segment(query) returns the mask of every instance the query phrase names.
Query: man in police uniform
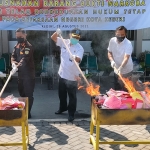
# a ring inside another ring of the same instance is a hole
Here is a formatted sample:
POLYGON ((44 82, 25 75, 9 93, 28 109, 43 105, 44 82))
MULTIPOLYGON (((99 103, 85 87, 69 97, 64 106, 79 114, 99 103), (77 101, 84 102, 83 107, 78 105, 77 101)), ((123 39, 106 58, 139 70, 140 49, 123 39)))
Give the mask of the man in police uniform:
POLYGON ((57 29, 55 33, 51 36, 51 38, 56 44, 58 46, 61 48, 61 62, 58 73, 59 75, 59 83, 58 92, 60 101, 59 110, 54 113, 56 114, 60 114, 63 112, 68 110, 69 115, 68 117, 68 121, 73 121, 74 119, 74 114, 76 110, 77 100, 76 94, 77 86, 77 81, 79 78, 79 73, 80 73, 76 65, 73 60, 73 59, 78 63, 80 63, 82 59, 84 51, 83 47, 79 44, 80 34, 81 33, 79 29, 73 29, 70 34, 70 39, 63 39, 63 40, 57 35, 61 34, 61 30, 59 29, 57 29), (70 55, 65 45, 65 43, 66 44, 70 51, 72 55, 70 57, 70 55), (67 105, 67 93, 69 97, 69 102, 67 105))
POLYGON ((16 30, 16 38, 18 42, 15 46, 11 58, 12 68, 13 68, 11 72, 13 75, 18 69, 18 90, 21 97, 28 97, 29 103, 29 107, 28 118, 31 118, 31 110, 33 103, 33 99, 34 101, 33 95, 35 83, 35 72, 33 56, 33 50, 32 45, 28 42, 26 38, 26 34, 24 30, 20 28, 16 30))

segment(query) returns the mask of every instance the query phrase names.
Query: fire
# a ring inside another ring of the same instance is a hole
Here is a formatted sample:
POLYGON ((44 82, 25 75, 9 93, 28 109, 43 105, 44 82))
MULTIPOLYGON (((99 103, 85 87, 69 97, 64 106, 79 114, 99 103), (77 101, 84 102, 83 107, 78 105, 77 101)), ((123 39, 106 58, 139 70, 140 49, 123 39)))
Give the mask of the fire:
POLYGON ((139 92, 135 90, 137 89, 134 88, 133 82, 131 81, 127 78, 122 78, 122 80, 125 85, 125 86, 130 94, 130 96, 134 99, 136 99, 143 100, 143 98, 139 92))
POLYGON ((93 86, 95 85, 91 83, 90 83, 88 87, 86 89, 87 94, 89 94, 91 96, 99 95, 100 94, 99 90, 100 86, 98 85, 93 86))
POLYGON ((134 87, 132 80, 131 82, 128 78, 124 78, 122 79, 126 82, 124 82, 125 86, 127 89, 129 93, 136 92, 135 88, 134 87))

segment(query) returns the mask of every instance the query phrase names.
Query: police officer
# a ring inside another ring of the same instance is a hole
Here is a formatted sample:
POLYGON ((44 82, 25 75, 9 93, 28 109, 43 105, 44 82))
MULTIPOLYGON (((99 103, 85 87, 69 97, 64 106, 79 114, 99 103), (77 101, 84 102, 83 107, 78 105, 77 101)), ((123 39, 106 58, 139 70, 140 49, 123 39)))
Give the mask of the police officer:
POLYGON ((17 43, 14 48, 14 50, 11 56, 12 69, 11 73, 14 74, 18 69, 18 90, 21 97, 28 97, 29 103, 28 118, 31 118, 31 110, 33 103, 33 99, 34 101, 33 95, 35 84, 35 72, 33 56, 33 50, 32 45, 28 42, 26 38, 26 34, 24 30, 20 28, 16 30, 16 38, 18 42, 17 43))

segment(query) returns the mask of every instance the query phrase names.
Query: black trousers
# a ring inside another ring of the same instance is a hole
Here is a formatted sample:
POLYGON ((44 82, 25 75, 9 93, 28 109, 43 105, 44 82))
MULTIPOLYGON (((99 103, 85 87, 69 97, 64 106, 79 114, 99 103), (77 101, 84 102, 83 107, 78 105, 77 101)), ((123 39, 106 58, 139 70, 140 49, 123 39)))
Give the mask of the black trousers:
POLYGON ((71 81, 64 79, 60 77, 59 79, 59 83, 58 92, 60 102, 59 109, 63 111, 64 110, 68 109, 69 116, 70 115, 74 115, 75 111, 76 111, 77 101, 76 93, 77 91, 77 81, 71 81), (69 102, 67 105, 67 93, 69 97, 69 102))
MULTIPOLYGON (((114 88, 115 90, 128 91, 125 86, 124 84, 117 74, 114 73, 114 88)), ((120 75, 124 78, 128 78, 130 81, 132 74, 132 72, 128 72, 130 73, 120 75)))
POLYGON ((35 84, 35 79, 18 79, 18 90, 21 97, 28 97, 29 105, 29 111, 28 109, 29 115, 33 104, 34 99, 33 96, 33 95, 35 84))

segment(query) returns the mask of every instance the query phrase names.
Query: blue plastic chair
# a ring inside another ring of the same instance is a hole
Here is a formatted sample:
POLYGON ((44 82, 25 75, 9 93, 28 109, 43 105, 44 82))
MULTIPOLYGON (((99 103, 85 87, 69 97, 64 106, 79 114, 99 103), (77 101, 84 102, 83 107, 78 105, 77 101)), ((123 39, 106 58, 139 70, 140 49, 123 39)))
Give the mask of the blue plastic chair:
POLYGON ((98 70, 98 68, 97 57, 95 56, 89 56, 87 57, 88 65, 88 70, 89 74, 95 75, 99 77, 99 85, 100 83, 100 77, 103 75, 104 71, 103 71, 98 70))
POLYGON ((48 56, 43 56, 42 65, 42 69, 40 77, 41 77, 41 85, 42 83, 42 79, 43 77, 47 77, 48 75, 48 63, 49 61, 48 56))
POLYGON ((81 63, 79 65, 82 71, 85 71, 88 67, 88 56, 87 55, 83 55, 83 57, 81 63))
POLYGON ((6 66, 6 71, 9 75, 9 73, 11 69, 11 57, 10 53, 4 53, 3 52, 2 57, 5 58, 6 66))
POLYGON ((144 78, 144 82, 145 80, 146 75, 147 77, 147 71, 150 71, 150 53, 146 53, 145 55, 144 68, 145 73, 144 78))
POLYGON ((4 73, 6 72, 6 63, 5 58, 1 57, 0 60, 0 71, 4 73))

